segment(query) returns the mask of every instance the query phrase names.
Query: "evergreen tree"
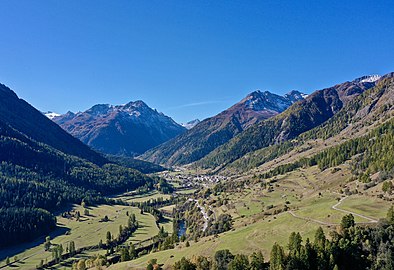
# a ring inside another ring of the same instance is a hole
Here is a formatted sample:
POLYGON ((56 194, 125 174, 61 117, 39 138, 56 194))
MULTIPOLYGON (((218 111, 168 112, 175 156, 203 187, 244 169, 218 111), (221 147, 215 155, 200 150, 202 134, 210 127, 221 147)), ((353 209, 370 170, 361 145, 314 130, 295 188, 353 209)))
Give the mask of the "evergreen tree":
POLYGON ((394 224, 394 207, 392 206, 391 206, 388 211, 387 214, 387 220, 390 224, 394 224))
POLYGON ((242 254, 239 254, 235 255, 234 259, 230 262, 228 266, 228 270, 240 270, 249 269, 249 262, 247 256, 246 256, 242 254))
POLYGON ((343 216, 343 217, 341 221, 341 228, 345 230, 346 229, 348 229, 354 226, 355 225, 354 216, 351 214, 350 214, 343 216))
POLYGON ((228 249, 224 250, 220 250, 216 252, 214 258, 217 264, 217 269, 220 270, 225 270, 228 268, 228 264, 233 260, 234 256, 228 249))
POLYGON ((283 248, 279 245, 280 244, 275 243, 272 248, 270 255, 270 270, 284 270, 285 264, 285 256, 283 248))
POLYGON ((194 264, 189 260, 184 257, 182 257, 182 259, 174 264, 173 270, 196 270, 196 265, 194 264))
POLYGON ((322 250, 324 250, 326 241, 326 238, 323 229, 320 227, 319 227, 316 232, 315 235, 314 244, 315 248, 322 250))
POLYGON ((130 256, 128 248, 122 248, 121 251, 121 260, 122 262, 129 261, 131 259, 130 256))
POLYGON ((110 246, 112 241, 112 236, 110 231, 107 231, 106 236, 107 245, 110 246))
POLYGON ((264 259, 263 255, 260 250, 260 252, 255 252, 251 255, 250 256, 249 261, 250 259, 250 270, 259 270, 264 268, 264 259))

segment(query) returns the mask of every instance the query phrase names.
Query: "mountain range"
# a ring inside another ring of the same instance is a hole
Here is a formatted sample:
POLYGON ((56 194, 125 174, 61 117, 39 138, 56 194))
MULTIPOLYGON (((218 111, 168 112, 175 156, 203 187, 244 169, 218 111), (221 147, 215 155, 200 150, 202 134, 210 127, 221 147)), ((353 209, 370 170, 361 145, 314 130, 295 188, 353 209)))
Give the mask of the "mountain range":
POLYGON ((107 104, 98 104, 83 112, 74 113, 69 112, 51 119, 58 124, 69 133, 94 149, 107 154, 130 156, 134 156, 154 147, 180 134, 184 133, 186 129, 167 116, 149 107, 142 101, 137 101, 115 106, 107 104))
POLYGON ((257 91, 250 94, 244 99, 227 110, 214 117, 205 120, 183 134, 143 154, 141 158, 148 161, 164 164, 168 166, 188 164, 197 161, 197 165, 206 168, 218 168, 223 167, 248 154, 272 145, 277 145, 295 138, 303 133, 321 125, 346 108, 348 104, 366 91, 374 87, 381 81, 392 76, 392 72, 384 76, 373 75, 365 76, 314 92, 309 96, 293 91, 282 97, 277 96, 270 93, 257 91))
MULTIPOLYGON (((314 92, 304 100, 292 106, 282 114, 255 125, 224 145, 216 149, 202 159, 198 161, 199 165, 205 168, 216 168, 234 165, 235 167, 241 164, 249 168, 269 161, 295 148, 299 149, 305 137, 325 140, 334 134, 339 134, 350 127, 356 128, 361 120, 374 123, 379 116, 379 111, 387 107, 392 109, 394 94, 391 87, 393 72, 381 77, 365 77, 314 92), (374 119, 370 119, 373 113, 374 119)), ((315 142, 310 142, 302 147, 309 150, 315 142)), ((327 142, 324 141, 323 148, 327 146, 327 142)), ((366 126, 364 122, 358 125, 366 126)), ((355 136, 356 130, 351 135, 355 136)))
POLYGON ((216 148, 232 139, 234 137, 255 124, 272 117, 284 111, 290 106, 298 101, 303 100, 306 95, 294 90, 283 96, 276 95, 266 91, 254 91, 233 106, 213 117, 204 120, 186 132, 144 153, 141 158, 148 161, 168 165, 178 165, 191 163, 202 158, 216 148))

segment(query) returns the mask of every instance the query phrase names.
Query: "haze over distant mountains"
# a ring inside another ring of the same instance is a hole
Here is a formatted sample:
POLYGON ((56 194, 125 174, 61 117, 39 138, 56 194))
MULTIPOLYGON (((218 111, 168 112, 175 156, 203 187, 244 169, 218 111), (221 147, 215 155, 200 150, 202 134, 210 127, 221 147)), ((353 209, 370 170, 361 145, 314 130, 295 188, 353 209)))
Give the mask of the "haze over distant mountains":
POLYGON ((186 129, 167 116, 149 107, 142 101, 136 101, 121 105, 98 104, 83 112, 74 113, 70 112, 51 119, 71 134, 93 148, 104 153, 116 155, 134 156, 154 147, 186 131, 186 129))

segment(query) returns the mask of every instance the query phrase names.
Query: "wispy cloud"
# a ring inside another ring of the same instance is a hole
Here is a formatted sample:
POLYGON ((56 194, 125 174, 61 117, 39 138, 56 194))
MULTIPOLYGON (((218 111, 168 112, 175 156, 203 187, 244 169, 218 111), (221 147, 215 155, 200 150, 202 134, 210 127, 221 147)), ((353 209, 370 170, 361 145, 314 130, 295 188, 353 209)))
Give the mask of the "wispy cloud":
POLYGON ((203 106, 204 105, 217 104, 227 102, 223 100, 218 100, 214 101, 207 101, 197 102, 185 104, 180 105, 168 108, 171 109, 177 109, 191 107, 203 106))

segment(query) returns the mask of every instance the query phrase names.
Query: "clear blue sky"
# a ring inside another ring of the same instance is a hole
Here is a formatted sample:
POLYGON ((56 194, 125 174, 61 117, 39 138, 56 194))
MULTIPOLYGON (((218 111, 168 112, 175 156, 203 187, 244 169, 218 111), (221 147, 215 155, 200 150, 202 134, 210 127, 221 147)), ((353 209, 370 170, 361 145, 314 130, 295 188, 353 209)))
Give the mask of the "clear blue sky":
POLYGON ((307 93, 367 74, 383 74, 394 70, 394 10, 392 1, 205 1, 189 0, 172 1, 120 0, 114 1, 60 0, 0 0, 0 81, 15 90, 17 94, 39 109, 60 112, 84 110, 97 103, 121 104, 140 99, 180 122, 214 115, 241 99, 248 93, 256 89, 267 90, 280 94, 296 89, 307 93))

